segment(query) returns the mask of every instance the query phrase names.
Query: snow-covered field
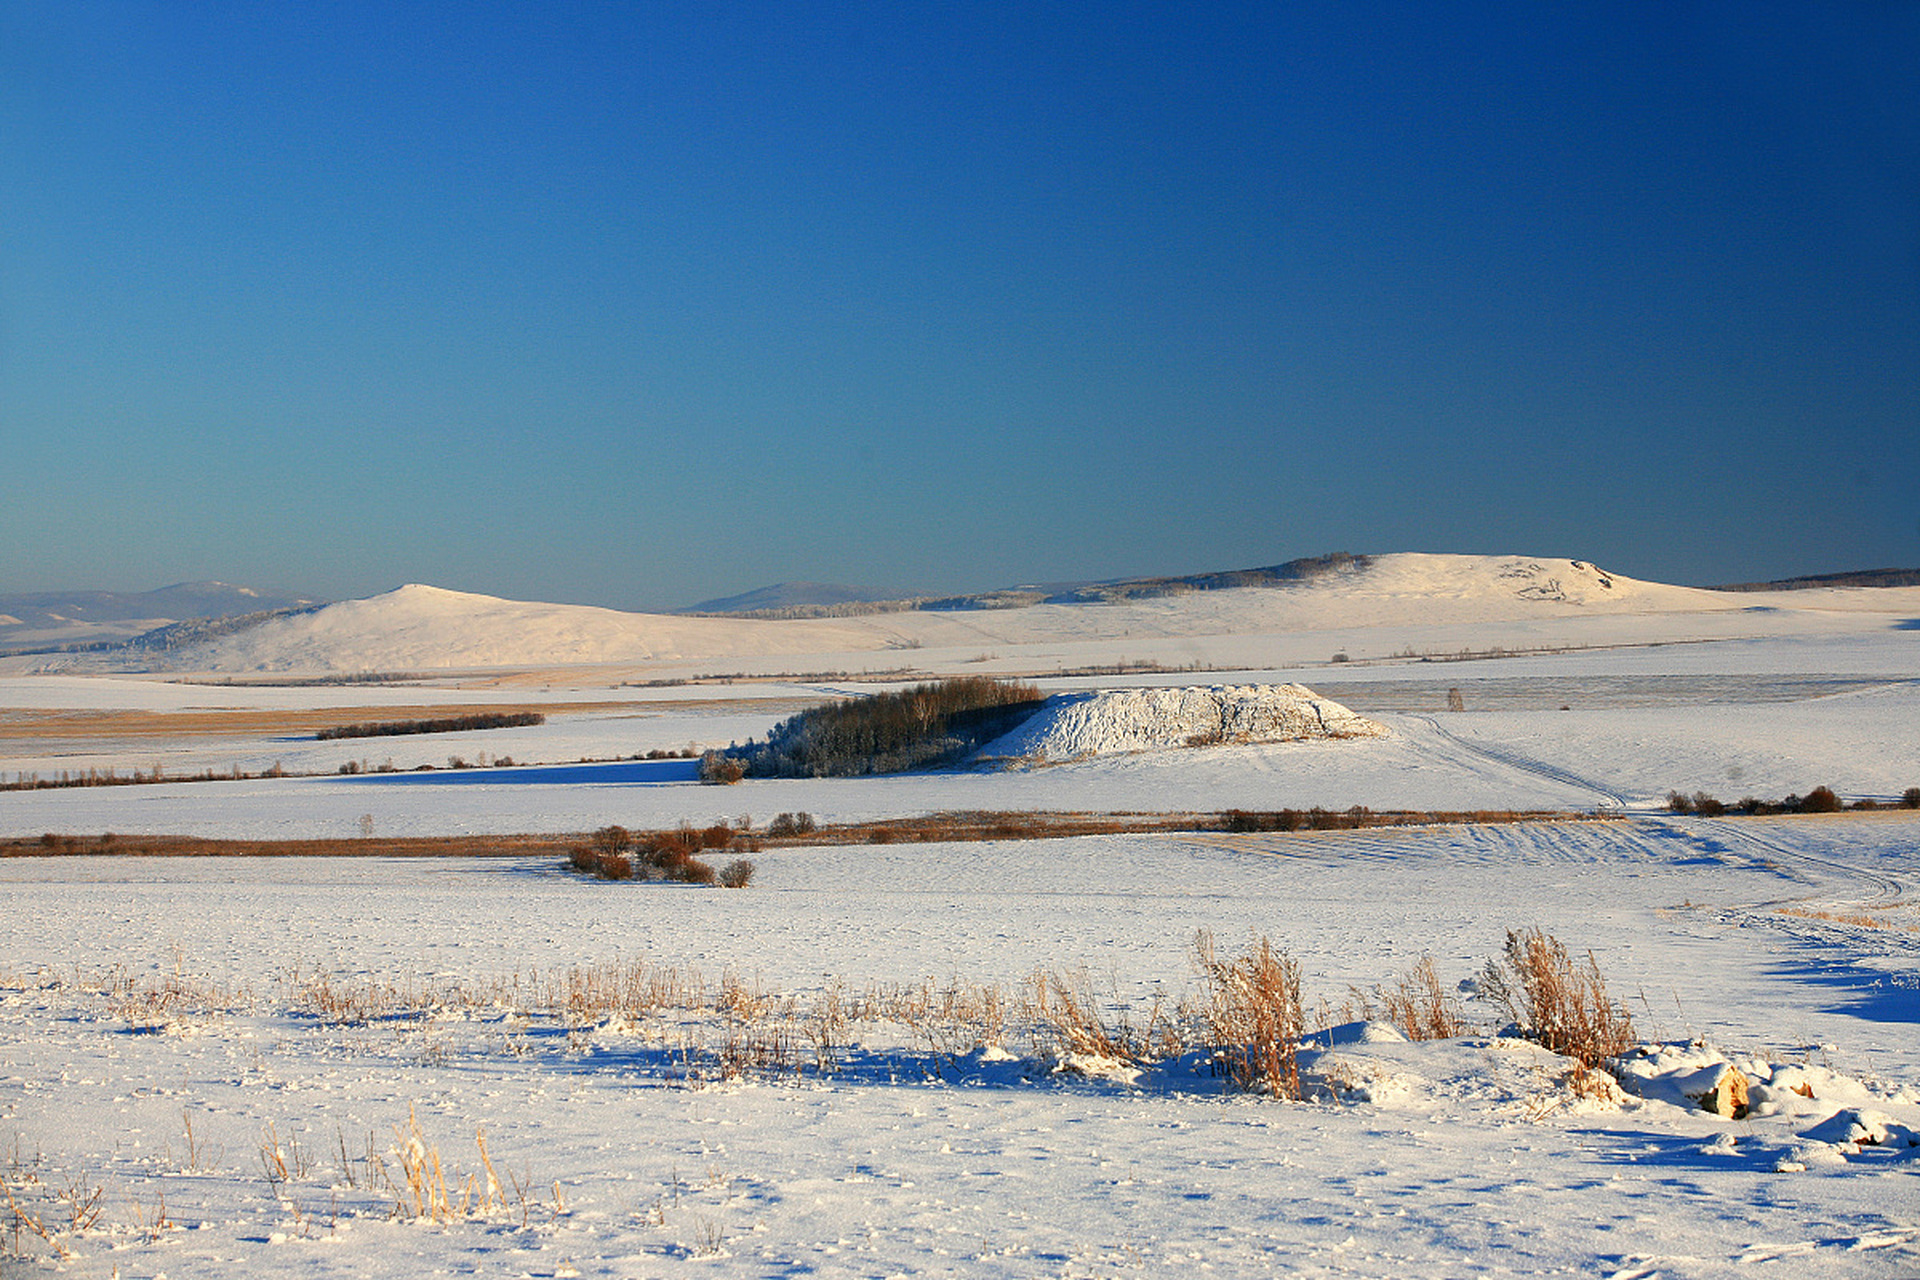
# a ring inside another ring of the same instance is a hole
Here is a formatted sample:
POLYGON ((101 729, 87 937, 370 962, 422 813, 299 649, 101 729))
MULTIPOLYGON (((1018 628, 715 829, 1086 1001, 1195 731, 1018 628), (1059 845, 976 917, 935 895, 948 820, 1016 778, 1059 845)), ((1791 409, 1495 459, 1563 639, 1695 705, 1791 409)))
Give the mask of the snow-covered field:
MULTIPOLYGON (((369 836, 360 859, 171 859, 92 854, 0 860, 0 1084, 0 1276, 1145 1275, 1914 1275, 1920 1265, 1920 912, 1912 903, 1920 813, 1709 819, 1664 813, 1668 790, 1773 798, 1819 785, 1889 800, 1920 781, 1920 601, 1896 591, 1737 613, 1709 593, 1558 574, 1553 626, 1629 647, 1448 664, 1364 661, 1410 647, 1411 563, 1317 615, 1321 634, 1232 630, 1265 605, 1214 598, 1129 605, 1121 635, 1056 612, 1017 635, 1021 611, 917 624, 992 626, 995 650, 910 651, 926 669, 1043 671, 1133 656, 1236 655, 1245 670, 1042 680, 1052 690, 1299 681, 1388 726, 1387 737, 1150 750, 1007 771, 699 786, 684 762, 570 763, 761 735, 795 704, 872 686, 816 681, 636 689, 596 667, 387 687, 236 688, 66 674, 0 678, 0 776, 74 768, 269 767, 329 775, 346 759, 413 765, 511 754, 520 767, 0 793, 0 836, 164 832, 243 836, 369 836), (1202 987, 1192 950, 1201 929, 1232 953, 1262 935, 1300 961, 1311 1023, 1431 958, 1446 986, 1473 981, 1513 930, 1537 926, 1593 958, 1647 1046, 1624 1070, 1643 1095, 1595 1101, 1568 1090, 1565 1061, 1499 1031, 1498 1011, 1463 992, 1469 1035, 1414 1044, 1348 1031, 1303 1056, 1311 1102, 1236 1095, 1173 1048, 1127 1065, 1079 1058, 1021 1011, 1031 974, 1060 974, 1137 1027, 1202 987), (1206 811, 1357 804, 1380 808, 1558 808, 1623 816, 1520 826, 767 849, 745 891, 585 881, 544 862, 380 857, 383 836, 662 826, 805 810, 825 821, 967 809, 1206 811), (575 708, 527 729, 325 743, 222 715, 546 700, 575 708), (1753 1088, 1751 1114, 1724 1120, 1687 1100, 1727 1060, 1753 1088), (1587 597, 1632 589, 1636 608, 1579 614, 1587 597), (196 717, 192 733, 154 735, 155 713, 196 717), (654 995, 604 987, 647 971, 654 995), (1158 651, 1127 629, 1154 614, 1158 651), (1327 665, 1335 634, 1354 661, 1327 665)), ((1536 622, 1497 617, 1469 573, 1424 578, 1460 648, 1506 647, 1536 622)), ((853 669, 782 648, 760 670, 853 669)))

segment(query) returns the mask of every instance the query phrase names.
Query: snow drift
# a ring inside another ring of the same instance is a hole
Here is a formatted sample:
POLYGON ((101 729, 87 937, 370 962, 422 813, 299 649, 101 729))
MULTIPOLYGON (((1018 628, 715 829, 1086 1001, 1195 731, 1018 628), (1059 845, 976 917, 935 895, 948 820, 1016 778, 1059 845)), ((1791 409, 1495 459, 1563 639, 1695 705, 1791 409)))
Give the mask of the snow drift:
POLYGON ((1015 730, 984 747, 981 757, 1060 759, 1179 746, 1387 736, 1388 729, 1298 684, 1129 689, 1057 696, 1015 730))

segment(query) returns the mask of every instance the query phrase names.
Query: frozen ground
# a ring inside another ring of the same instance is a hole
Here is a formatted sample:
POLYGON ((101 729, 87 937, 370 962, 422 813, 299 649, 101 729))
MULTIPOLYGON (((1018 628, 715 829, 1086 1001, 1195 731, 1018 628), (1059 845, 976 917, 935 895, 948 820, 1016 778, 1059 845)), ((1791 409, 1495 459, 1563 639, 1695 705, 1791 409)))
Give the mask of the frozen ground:
POLYGON ((7 1273, 92 1276, 423 1275, 1148 1275, 1179 1267, 1237 1275, 1910 1275, 1920 1263, 1912 1151, 1806 1138, 1842 1110, 1920 1126, 1915 913, 1905 905, 1920 822, 1865 818, 1728 822, 1678 820, 1316 836, 1112 837, 1014 844, 863 847, 766 852, 755 887, 738 893, 590 883, 519 861, 21 859, 0 864, 10 909, 0 932, 0 1113, 9 1135, 9 1184, 73 1259, 28 1233, 7 1273), (809 1002, 831 985, 1015 983, 1035 969, 1086 971, 1104 996, 1141 1012, 1152 995, 1190 993, 1192 933, 1206 927, 1230 945, 1264 932, 1302 960, 1309 1002, 1392 980, 1428 951, 1448 982, 1473 974, 1512 927, 1537 924, 1594 954, 1650 1040, 1703 1037, 1763 1080, 1781 1066, 1811 1067, 1816 1096, 1778 1114, 1731 1122, 1665 1100, 1583 1105, 1555 1083, 1565 1063, 1485 1034, 1428 1045, 1351 1045, 1316 1066, 1325 1080, 1363 1083, 1343 1101, 1289 1103, 1225 1094, 1207 1076, 1163 1070, 1134 1086, 1056 1071, 1009 1032, 1015 1060, 935 1051, 902 1025, 859 1027, 835 1074, 682 1082, 685 1030, 669 1019, 564 1016, 531 996, 541 976, 644 959, 809 1002), (398 1184, 414 1121, 454 1194, 482 1168, 474 1138, 483 1127, 505 1203, 443 1223, 397 1220, 368 1152, 398 1184), (407 992, 394 1010, 361 1025, 330 1022, 297 994, 318 973, 345 990, 407 992), (1808 910, 1869 904, 1906 928, 1866 929, 1776 910, 1787 899, 1808 910), (99 1189, 102 1214, 90 1231, 60 1231, 66 1192, 99 1189), (128 995, 178 990, 162 1013, 128 995))
MULTIPOLYGON (((1160 637, 1067 634, 1092 614, 1063 610, 1009 647, 912 651, 935 669, 1079 667, 1124 653, 1247 658, 1207 683, 1301 682, 1389 726, 1387 738, 1146 751, 1023 770, 700 787, 682 762, 565 763, 759 735, 796 704, 872 686, 812 682, 632 689, 647 671, 499 673, 400 688, 238 688, 68 676, 0 678, 0 775, 88 767, 334 770, 346 759, 412 765, 511 754, 522 768, 0 793, 0 834, 355 835, 371 826, 366 858, 214 860, 79 856, 1 860, 0 991, 0 1276, 1157 1275, 1905 1276, 1920 1272, 1920 1148, 1920 915, 1912 904, 1920 815, 1705 820, 1660 811, 1669 789, 1774 797, 1820 785, 1886 799, 1920 783, 1920 633, 1894 604, 1655 617, 1663 588, 1600 617, 1559 600, 1548 623, 1474 624, 1469 581, 1441 614, 1464 649, 1570 627, 1610 644, 1696 632, 1748 638, 1473 662, 1368 664, 1424 636, 1382 580, 1316 635, 1180 634, 1175 601, 1117 611, 1160 637), (905 991, 1017 991, 1034 971, 1084 975, 1111 1018, 1197 993, 1192 938, 1207 928, 1229 952, 1261 933, 1301 961, 1307 1001, 1336 1007, 1430 956, 1447 986, 1472 978, 1513 929, 1534 926, 1593 956, 1638 1025, 1643 1097, 1594 1103, 1566 1090, 1564 1061, 1494 1033, 1495 1011, 1469 999, 1470 1035, 1429 1044, 1343 1042, 1307 1060, 1315 1102, 1229 1096, 1188 1057, 1127 1066, 1063 1059, 1010 1013, 983 1051, 980 1021, 915 1014, 905 991), (1545 825, 1325 834, 1119 836, 1048 841, 767 850, 747 891, 590 882, 523 859, 407 860, 378 856, 383 836, 652 826, 805 810, 826 821, 958 809, 1205 810, 1349 807, 1566 808, 1626 817, 1545 825), (545 700, 574 707, 535 728, 331 744, 221 716, 545 700), (568 983, 648 965, 734 996, 728 1013, 563 999, 568 983), (1683 1085, 1726 1058, 1756 1087, 1753 1115, 1723 1120, 1688 1104, 1683 1085), (406 1191, 408 1157, 437 1153, 454 1211, 422 1221, 406 1191), (795 1063, 727 1072, 725 1046, 755 1027, 785 1035, 795 1063), (819 1070, 810 1012, 835 996, 872 999, 819 1070), (490 1192, 476 1137, 482 1130, 500 1183, 490 1192)), ((1172 673, 1045 680, 1049 690, 1197 683, 1172 673)), ((1192 606, 1197 632, 1251 606, 1222 597, 1192 606)), ((973 615, 920 625, 981 628, 1005 638, 1017 619, 973 615)), ((811 653, 761 670, 832 670, 811 653)))

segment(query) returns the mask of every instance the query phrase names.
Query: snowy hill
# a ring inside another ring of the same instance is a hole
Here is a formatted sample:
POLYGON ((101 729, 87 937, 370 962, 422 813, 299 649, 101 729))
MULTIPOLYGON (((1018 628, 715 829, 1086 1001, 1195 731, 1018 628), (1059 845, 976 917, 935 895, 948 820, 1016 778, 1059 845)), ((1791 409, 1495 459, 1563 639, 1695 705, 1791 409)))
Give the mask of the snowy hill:
POLYGON ((1325 660, 1337 649, 1361 657, 1471 649, 1569 647, 1877 629, 1920 611, 1920 588, 1836 589, 1774 593, 1728 593, 1638 581, 1578 560, 1394 553, 1364 559, 1305 579, 1114 600, 892 612, 867 616, 778 620, 637 614, 595 607, 519 602, 420 585, 285 616, 156 652, 148 647, 9 662, 15 669, 261 671, 415 671, 580 664, 640 664, 706 671, 717 660, 741 670, 764 658, 763 670, 946 669, 967 662, 977 671, 1059 669, 1121 659, 1171 666, 1255 667, 1325 660))
POLYGON ((1013 731, 982 748, 980 756, 1054 761, 1166 747, 1379 737, 1388 735, 1385 727, 1297 684, 1127 689, 1057 696, 1013 731))
POLYGON ((418 670, 649 661, 788 653, 834 647, 861 649, 872 647, 864 634, 840 636, 832 623, 810 623, 804 632, 768 622, 638 614, 594 607, 523 602, 414 584, 369 599, 344 602, 307 614, 277 619, 175 656, 175 666, 214 670, 418 670))

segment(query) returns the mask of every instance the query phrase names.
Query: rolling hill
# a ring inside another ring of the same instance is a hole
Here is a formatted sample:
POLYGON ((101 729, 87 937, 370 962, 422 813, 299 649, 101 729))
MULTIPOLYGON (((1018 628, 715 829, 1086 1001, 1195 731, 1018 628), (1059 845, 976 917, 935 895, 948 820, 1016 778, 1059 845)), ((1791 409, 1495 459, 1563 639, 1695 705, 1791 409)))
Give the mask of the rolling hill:
POLYGON ((859 616, 783 619, 654 615, 583 606, 514 601, 414 584, 371 598, 178 630, 109 649, 6 660, 10 670, 75 670, 247 672, 436 671, 602 664, 665 672, 752 671, 1066 670, 1089 660, 1173 669, 1255 667, 1418 654, 1658 643, 1885 627, 1889 615, 1920 616, 1920 588, 1845 588, 1731 593, 1634 580, 1574 559, 1401 553, 1348 558, 1293 577, 1266 571, 1151 580, 1151 590, 1118 585, 1032 598, 1011 591, 859 616))

